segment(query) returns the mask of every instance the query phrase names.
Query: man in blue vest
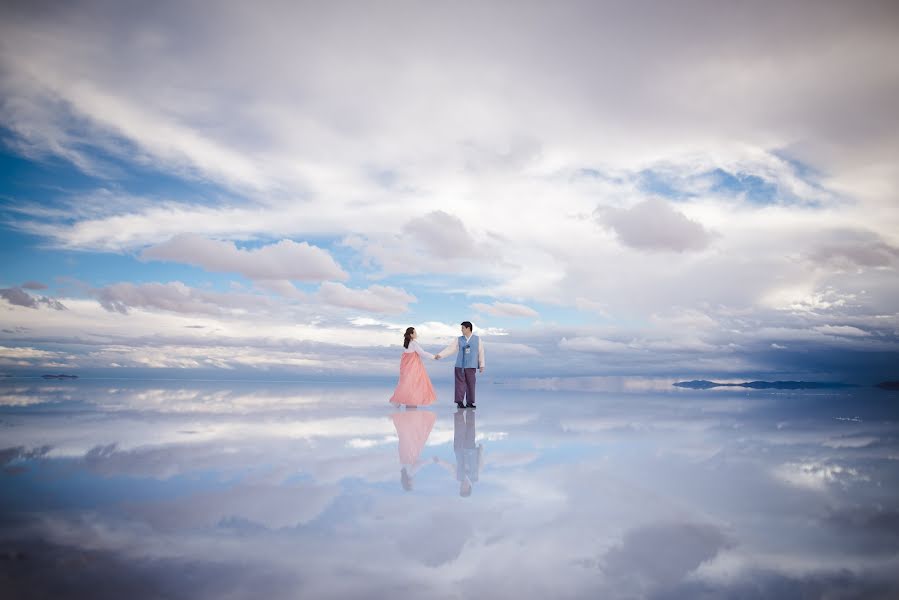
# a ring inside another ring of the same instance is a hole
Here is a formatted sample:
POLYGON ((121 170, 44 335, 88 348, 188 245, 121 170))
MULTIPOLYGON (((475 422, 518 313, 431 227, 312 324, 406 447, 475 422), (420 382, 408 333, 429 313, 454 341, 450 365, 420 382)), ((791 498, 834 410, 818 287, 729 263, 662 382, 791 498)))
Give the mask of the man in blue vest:
POLYGON ((461 335, 456 340, 435 356, 435 361, 454 352, 457 353, 455 368, 455 403, 460 408, 475 408, 475 394, 476 372, 483 372, 485 367, 484 352, 484 347, 478 336, 473 335, 473 326, 471 322, 465 320, 461 325, 461 335))

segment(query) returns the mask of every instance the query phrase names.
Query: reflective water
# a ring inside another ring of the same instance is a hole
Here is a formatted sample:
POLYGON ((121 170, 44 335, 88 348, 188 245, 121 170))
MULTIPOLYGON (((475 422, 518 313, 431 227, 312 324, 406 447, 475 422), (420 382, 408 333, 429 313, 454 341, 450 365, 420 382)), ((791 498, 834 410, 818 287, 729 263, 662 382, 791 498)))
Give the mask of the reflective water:
POLYGON ((606 598, 895 598, 899 587, 899 396, 879 390, 788 392, 741 390, 610 392, 517 391, 500 386, 480 386, 478 411, 456 412, 450 388, 438 388, 442 405, 416 411, 396 411, 387 404, 391 386, 97 381, 49 382, 19 379, 0 386, 0 586, 6 597, 191 598, 601 597, 606 598))

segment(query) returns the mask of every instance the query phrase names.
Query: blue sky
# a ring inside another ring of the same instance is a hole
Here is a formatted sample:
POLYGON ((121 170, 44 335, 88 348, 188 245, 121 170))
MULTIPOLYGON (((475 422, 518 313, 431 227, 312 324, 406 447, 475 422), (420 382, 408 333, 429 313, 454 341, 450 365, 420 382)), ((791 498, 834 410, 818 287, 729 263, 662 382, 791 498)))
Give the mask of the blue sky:
POLYGON ((50 369, 245 373, 255 376, 394 376, 400 332, 412 324, 432 351, 447 343, 462 319, 471 319, 490 345, 489 372, 498 378, 633 375, 846 379, 866 382, 893 377, 899 354, 899 257, 895 112, 897 75, 883 58, 897 54, 896 13, 889 3, 866 5, 866 10, 793 4, 748 7, 740 20, 716 3, 645 7, 574 3, 523 8, 500 2, 452 7, 400 3, 376 10, 275 4, 262 11, 228 3, 213 16, 202 3, 175 3, 124 11, 113 2, 74 2, 62 7, 6 6, 0 15, 0 173, 0 368, 9 371, 50 369))

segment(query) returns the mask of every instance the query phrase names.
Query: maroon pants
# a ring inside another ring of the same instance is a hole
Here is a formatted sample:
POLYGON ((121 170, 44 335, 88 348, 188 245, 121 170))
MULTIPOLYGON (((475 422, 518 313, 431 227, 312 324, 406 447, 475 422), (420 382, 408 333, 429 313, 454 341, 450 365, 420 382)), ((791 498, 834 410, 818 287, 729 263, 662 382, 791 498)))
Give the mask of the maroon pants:
POLYGON ((476 368, 457 368, 455 370, 455 404, 463 404, 463 400, 467 399, 467 405, 475 405, 475 400, 476 368))

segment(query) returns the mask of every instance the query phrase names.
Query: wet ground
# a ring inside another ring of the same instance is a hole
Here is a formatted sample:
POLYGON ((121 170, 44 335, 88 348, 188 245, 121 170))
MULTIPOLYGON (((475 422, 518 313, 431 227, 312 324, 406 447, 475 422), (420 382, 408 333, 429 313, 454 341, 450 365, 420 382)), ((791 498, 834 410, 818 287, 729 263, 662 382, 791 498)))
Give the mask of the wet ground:
POLYGON ((520 391, 511 386, 480 386, 477 411, 456 411, 447 385, 437 386, 441 404, 416 411, 396 410, 387 404, 392 385, 103 381, 52 381, 11 379, 0 385, 0 585, 6 597, 189 598, 548 598, 899 598, 899 393, 873 389, 786 391, 732 389, 608 392, 520 391))

